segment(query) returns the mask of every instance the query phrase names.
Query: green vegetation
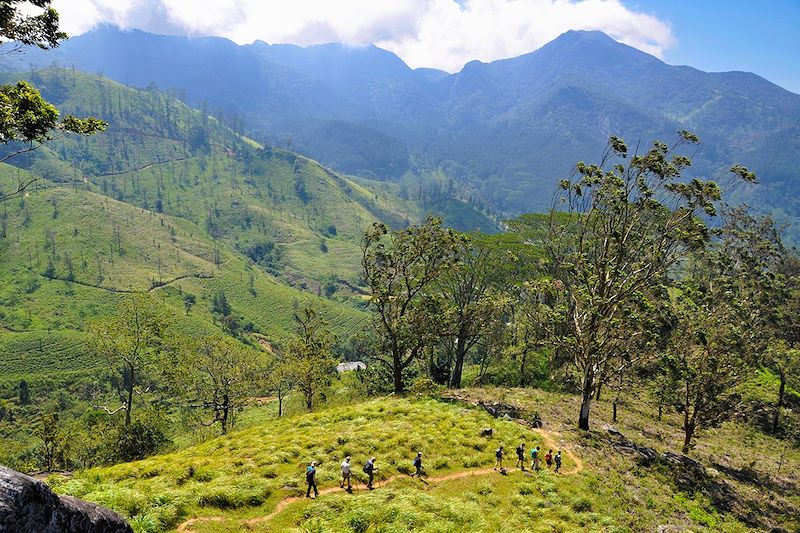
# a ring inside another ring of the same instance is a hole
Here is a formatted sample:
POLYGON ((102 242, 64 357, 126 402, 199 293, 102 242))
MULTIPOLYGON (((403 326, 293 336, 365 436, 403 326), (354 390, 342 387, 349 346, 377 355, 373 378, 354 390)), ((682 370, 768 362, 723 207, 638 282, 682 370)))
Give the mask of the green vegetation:
MULTIPOLYGON (((290 417, 226 435, 176 453, 109 468, 86 470, 70 478, 50 477, 50 483, 60 491, 103 503, 127 515, 141 532, 171 529, 187 517, 202 517, 189 528, 199 533, 217 531, 366 531, 387 526, 402 531, 471 531, 579 529, 641 531, 666 523, 684 529, 747 531, 746 516, 721 510, 702 488, 696 492, 678 484, 679 471, 638 463, 634 458, 618 453, 601 431, 588 436, 579 433, 563 409, 579 400, 572 396, 520 389, 469 390, 461 396, 517 404, 527 415, 536 410, 550 427, 561 432, 553 445, 548 438, 515 423, 491 419, 483 410, 432 399, 381 399, 290 417), (446 474, 491 467, 494 450, 502 443, 509 452, 523 439, 527 445, 547 447, 557 444, 581 456, 584 470, 574 475, 575 466, 567 454, 562 477, 547 471, 527 476, 510 467, 508 477, 495 472, 449 481, 436 481, 446 474), (302 494, 304 466, 313 459, 319 462, 320 489, 339 486, 338 466, 345 454, 353 455, 354 474, 359 484, 366 482, 359 466, 371 455, 377 456, 378 490, 322 494, 317 500, 293 502, 277 515, 265 520, 281 499, 302 494), (407 478, 416 450, 424 450, 429 485, 407 478), (483 426, 495 429, 491 437, 480 437, 483 426), (201 521, 203 517, 218 517, 218 521, 201 521), (398 474, 400 479, 381 482, 398 474)), ((793 450, 778 475, 772 451, 779 441, 750 432, 744 424, 729 424, 711 432, 697 451, 703 461, 731 471, 720 475, 745 495, 735 512, 777 497, 778 507, 762 517, 792 527, 791 504, 798 505, 796 496, 787 498, 770 491, 750 492, 748 482, 735 479, 738 468, 746 468, 753 455, 770 458, 754 465, 756 474, 796 484, 800 456, 793 450)), ((640 402, 625 403, 617 429, 640 445, 654 446, 660 453, 680 444, 678 418, 671 416, 658 423, 640 402)), ((604 423, 610 422, 610 403, 599 401, 596 417, 604 423)))
MULTIPOLYGON (((425 467, 429 476, 492 464, 494 450, 500 442, 509 447, 518 440, 542 444, 539 437, 513 422, 495 422, 486 414, 474 409, 427 400, 383 399, 327 409, 317 413, 283 418, 268 424, 236 432, 172 454, 154 457, 141 462, 83 471, 72 478, 51 478, 50 482, 58 491, 108 505, 136 521, 154 519, 164 530, 175 526, 180 518, 202 512, 275 505, 283 496, 299 494, 305 465, 312 460, 320 462, 319 482, 323 488, 339 482, 338 466, 345 454, 353 455, 355 465, 363 464, 371 453, 378 458, 377 482, 399 474, 409 474, 415 451, 421 450, 432 458, 425 467), (496 426, 497 437, 480 437, 480 429, 487 426, 496 426)), ((355 478, 362 479, 360 467, 355 467, 355 478)))

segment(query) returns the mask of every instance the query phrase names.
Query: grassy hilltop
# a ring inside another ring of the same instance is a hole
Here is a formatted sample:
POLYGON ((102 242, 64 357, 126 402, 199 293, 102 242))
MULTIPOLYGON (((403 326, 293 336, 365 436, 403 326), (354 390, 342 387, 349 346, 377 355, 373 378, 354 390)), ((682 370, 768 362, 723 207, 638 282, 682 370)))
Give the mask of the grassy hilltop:
MULTIPOLYGON (((796 528, 800 456, 790 449, 778 474, 775 449, 783 444, 734 423, 711 432, 696 456, 714 478, 704 487, 691 487, 683 483, 684 470, 659 464, 645 465, 613 448, 614 438, 603 429, 583 435, 571 428, 575 397, 520 389, 477 389, 457 393, 458 397, 505 402, 519 407, 527 415, 538 411, 545 423, 545 431, 532 430, 514 422, 491 418, 484 410, 465 403, 426 399, 384 398, 271 421, 170 454, 154 457, 139 462, 83 471, 70 478, 50 478, 56 490, 105 504, 125 514, 139 531, 180 530, 201 532, 252 531, 648 531, 663 525, 670 531, 744 531, 772 524, 796 528), (563 476, 552 472, 522 473, 514 468, 514 447, 522 440, 528 445, 565 449, 563 476), (313 501, 302 499, 278 508, 279 501, 304 493, 304 467, 310 460, 319 460, 319 489, 335 488, 313 501), (339 463, 346 454, 352 454, 357 489, 352 495, 338 490, 339 463), (361 465, 373 453, 379 459, 378 490, 363 491, 361 465), (416 450, 423 450, 428 483, 409 479, 412 458, 416 450), (505 445, 508 476, 491 471, 497 446, 505 445), (712 487, 732 486, 731 508, 726 510, 712 487), (483 427, 493 427, 492 437, 479 436, 483 427), (765 483, 753 484, 743 474, 748 472, 765 483), (753 457, 764 458, 751 466, 753 457)), ((624 406, 617 429, 640 446, 651 446, 659 453, 672 450, 680 442, 675 419, 656 421, 648 410, 624 406)), ((609 404, 600 401, 596 415, 608 425, 609 404)))

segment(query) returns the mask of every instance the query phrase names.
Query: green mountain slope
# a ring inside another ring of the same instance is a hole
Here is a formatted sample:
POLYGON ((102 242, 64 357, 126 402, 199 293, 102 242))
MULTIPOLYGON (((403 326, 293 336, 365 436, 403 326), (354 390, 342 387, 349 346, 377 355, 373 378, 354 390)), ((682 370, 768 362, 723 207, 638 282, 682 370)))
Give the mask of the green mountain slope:
MULTIPOLYGON (((89 321, 108 315, 125 293, 134 290, 157 290, 166 294, 177 311, 183 311, 181 290, 201 298, 184 329, 193 330, 213 327, 207 301, 217 292, 224 291, 243 322, 267 337, 283 337, 292 329, 292 311, 297 302, 312 301, 324 307, 339 336, 346 337, 365 316, 360 311, 360 240, 364 230, 377 220, 398 228, 419 219, 429 211, 399 197, 397 186, 332 173, 312 160, 285 150, 260 147, 207 114, 155 89, 136 90, 95 75, 55 68, 21 75, 5 74, 6 82, 25 76, 65 113, 96 116, 110 123, 107 132, 89 138, 59 137, 38 150, 16 156, 0 169, 0 190, 11 190, 22 177, 41 177, 23 196, 3 204, 0 261, 4 281, 0 294, 4 304, 0 313, 0 349, 23 356, 8 357, 0 365, 0 375, 21 375, 47 369, 66 371, 94 365, 80 349, 80 333, 89 321), (36 332, 46 332, 49 346, 37 353, 36 332), (62 358, 50 357, 48 353, 70 354, 62 358)), ((483 215, 455 199, 441 204, 446 220, 469 229, 492 226, 483 215)))
POLYGON ((149 210, 184 218, 202 227, 210 235, 242 251, 268 240, 279 248, 270 260, 261 265, 286 280, 317 287, 331 276, 342 277, 351 285, 356 282, 359 239, 365 228, 378 219, 397 227, 418 216, 414 207, 328 171, 311 160, 283 150, 262 149, 204 114, 156 91, 139 91, 87 74, 53 69, 26 75, 65 113, 93 114, 110 122, 107 133, 88 139, 68 138, 56 139, 44 149, 15 158, 12 162, 55 183, 70 183, 149 210))
MULTIPOLYGON (((112 313, 126 292, 147 290, 161 292, 179 320, 179 327, 190 335, 217 329, 210 311, 210 300, 221 291, 225 292, 236 315, 257 332, 277 340, 293 331, 292 312, 295 306, 310 302, 319 307, 340 336, 351 334, 365 318, 363 313, 338 302, 329 301, 284 285, 224 243, 211 239, 204 230, 188 220, 148 211, 93 192, 60 186, 32 188, 24 197, 5 203, 2 216, 5 238, 0 239, 0 301, 2 305, 0 339, 0 375, 5 378, 58 371, 83 370, 100 364, 84 351, 82 333, 87 323, 112 313), (184 312, 183 296, 195 294, 197 303, 188 315, 184 312)), ((11 178, 0 173, 0 183, 11 178)))

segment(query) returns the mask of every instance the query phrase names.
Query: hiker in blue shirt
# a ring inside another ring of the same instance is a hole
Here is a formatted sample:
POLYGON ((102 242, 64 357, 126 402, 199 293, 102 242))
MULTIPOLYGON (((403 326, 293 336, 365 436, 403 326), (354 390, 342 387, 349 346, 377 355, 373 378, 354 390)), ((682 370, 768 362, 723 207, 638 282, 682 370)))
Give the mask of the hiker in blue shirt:
POLYGON ((419 451, 417 455, 412 463, 416 470, 412 477, 416 476, 421 479, 422 475, 422 459, 423 453, 419 451))
POLYGON ((540 460, 539 455, 540 447, 536 447, 531 449, 531 453, 530 451, 532 461, 531 464, 531 468, 534 470, 539 470, 540 460))
POLYGON ((313 487, 315 499, 319 495, 316 480, 316 461, 312 461, 310 465, 307 468, 306 473, 306 477, 307 489, 306 498, 309 498, 311 490, 313 487))
POLYGON ((375 466, 374 463, 376 458, 373 457, 368 460, 363 469, 364 473, 368 474, 369 478, 368 480, 367 487, 369 490, 373 490, 373 483, 375 466))

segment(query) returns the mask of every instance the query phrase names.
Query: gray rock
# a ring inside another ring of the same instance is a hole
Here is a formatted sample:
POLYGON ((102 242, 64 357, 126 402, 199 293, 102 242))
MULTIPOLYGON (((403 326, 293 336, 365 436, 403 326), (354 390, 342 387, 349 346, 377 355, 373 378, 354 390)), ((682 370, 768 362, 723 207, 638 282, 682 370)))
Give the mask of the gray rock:
POLYGON ((106 508, 68 496, 59 497, 43 482, 0 465, 0 533, 132 533, 132 529, 120 515, 106 508))
POLYGON ((705 467, 698 462, 685 456, 668 451, 661 454, 661 459, 669 465, 682 467, 693 472, 703 474, 705 473, 705 467))
POLYGON ((493 429, 491 428, 482 428, 480 432, 480 436, 483 437, 491 437, 493 434, 493 429))
POLYGON ((617 452, 632 457, 645 464, 649 464, 658 459, 658 454, 654 449, 636 444, 628 439, 615 428, 607 427, 608 432, 618 440, 611 445, 617 452))

